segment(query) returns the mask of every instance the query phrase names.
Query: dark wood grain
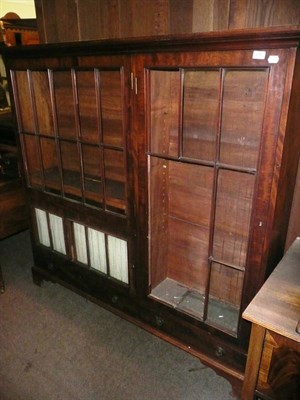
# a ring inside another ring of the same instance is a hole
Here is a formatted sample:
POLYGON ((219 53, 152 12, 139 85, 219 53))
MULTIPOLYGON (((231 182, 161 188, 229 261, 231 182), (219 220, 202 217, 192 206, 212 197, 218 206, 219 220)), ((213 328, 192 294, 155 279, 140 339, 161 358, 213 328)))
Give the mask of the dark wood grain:
POLYGON ((34 3, 36 15, 37 27, 39 38, 40 43, 47 43, 47 39, 45 33, 46 28, 44 25, 44 15, 43 4, 43 0, 34 0, 34 3))
MULTIPOLYGON (((163 0, 154 0, 150 2, 146 0, 128 0, 126 13, 121 15, 120 21, 122 29, 120 37, 125 37, 124 33, 126 32, 128 37, 132 37, 167 34, 170 28, 170 2, 163 0), (131 30, 129 33, 125 26, 128 14, 131 15, 131 30)), ((122 10, 125 11, 124 4, 122 10)))
POLYGON ((102 1, 86 0, 80 0, 76 2, 75 9, 77 6, 77 12, 79 17, 78 22, 79 27, 78 30, 78 38, 73 40, 92 40, 102 38, 114 38, 120 36, 120 25, 121 21, 120 8, 121 3, 120 0, 106 0, 102 1))
POLYGON ((178 139, 179 131, 179 105, 178 101, 180 94, 180 74, 178 70, 176 71, 150 71, 150 83, 150 113, 149 117, 151 133, 150 140, 150 151, 153 153, 178 157, 179 143, 178 139))
POLYGON ((300 25, 300 6, 298 0, 271 0, 264 2, 257 0, 189 0, 184 1, 176 0, 107 0, 103 1, 85 0, 55 0, 50 3, 45 0, 35 0, 38 27, 41 43, 49 43, 100 39, 151 36, 186 33, 216 31, 231 29, 241 29, 258 27, 300 25))
POLYGON ((289 0, 285 1, 277 0, 272 0, 265 2, 258 0, 231 0, 229 27, 231 29, 275 26, 292 25, 299 25, 300 21, 300 3, 296 0, 289 0))
POLYGON ((193 0, 193 16, 191 31, 194 32, 215 31, 227 29, 229 21, 230 0, 215 0, 209 1, 197 0, 193 0))
MULTIPOLYGON (((46 43, 52 43, 66 41, 75 41, 79 40, 78 22, 77 5, 77 1, 73 0, 66 0, 50 2, 46 0, 41 0, 41 5, 38 10, 42 9, 43 17, 43 24, 38 22, 39 30, 40 32, 42 26, 44 30, 44 34, 41 36, 45 38, 46 43)), ((36 16, 39 17, 40 13, 36 16)))
POLYGON ((293 161, 297 156, 297 102, 291 99, 298 90, 296 50, 299 40, 299 28, 270 30, 223 32, 171 37, 108 40, 93 42, 42 45, 28 49, 5 49, 5 56, 8 68, 15 71, 13 81, 19 123, 18 128, 23 146, 23 161, 32 213, 34 240, 35 273, 62 283, 88 297, 99 300, 160 332, 164 336, 172 336, 219 368, 241 377, 245 364, 248 329, 238 321, 240 313, 257 292, 266 277, 269 260, 277 261, 281 255, 284 235, 276 235, 279 224, 286 230, 296 169, 293 161), (88 262, 78 261, 80 250, 74 234, 74 223, 97 230, 126 242, 128 251, 128 283, 90 270, 88 262), (36 233, 36 208, 62 218, 66 254, 59 254, 53 243, 47 247, 36 233), (176 288, 185 291, 188 307, 174 307, 167 301, 156 296, 155 291, 166 280, 175 281, 176 288), (212 303, 233 314, 233 322, 227 326, 212 319, 212 303), (263 60, 253 58, 253 49, 265 49, 267 53, 263 60), (279 55, 278 63, 269 63, 268 55, 279 55), (40 101, 46 117, 38 114, 37 107, 40 101), (23 86, 29 95, 30 102, 20 92, 23 86), (45 80, 45 71, 49 67, 49 87, 45 80), (42 89, 51 99, 42 100, 42 89), (196 305, 193 310, 188 303, 191 299, 196 305), (206 104, 209 110, 207 121, 205 117, 206 104), (209 130, 208 138, 202 133, 209 130), (196 145, 188 144, 191 138, 196 145))
POLYGON ((170 33, 186 33, 190 32, 193 22, 193 0, 188 0, 184 2, 179 0, 175 0, 170 2, 170 33))
POLYGON ((183 92, 184 98, 183 113, 182 154, 184 157, 201 160, 212 161, 215 156, 215 152, 218 112, 219 112, 220 80, 221 75, 220 70, 212 71, 206 70, 190 71, 186 71, 184 75, 183 92))

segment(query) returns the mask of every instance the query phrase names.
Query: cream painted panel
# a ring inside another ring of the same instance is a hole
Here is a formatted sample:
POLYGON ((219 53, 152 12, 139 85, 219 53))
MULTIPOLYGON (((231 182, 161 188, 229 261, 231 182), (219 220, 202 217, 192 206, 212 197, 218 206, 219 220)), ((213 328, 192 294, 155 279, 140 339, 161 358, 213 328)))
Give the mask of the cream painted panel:
POLYGON ((51 233, 52 237, 53 245, 53 249, 60 253, 67 255, 66 254, 66 250, 65 243, 63 226, 63 222, 62 218, 57 216, 50 213, 49 212, 49 217, 51 233))
POLYGON ((105 245, 105 233, 97 231, 91 228, 88 228, 88 239, 90 258, 90 263, 91 267, 105 274, 107 274, 106 250, 105 245))
POLYGON ((110 276, 123 282, 128 284, 128 267, 127 246, 127 242, 121 239, 108 235, 108 256, 109 260, 110 276))
POLYGON ((37 224, 39 240, 40 243, 45 246, 50 247, 50 240, 48 228, 47 215, 45 211, 36 208, 35 211, 37 224))
POLYGON ((86 239, 85 228, 83 225, 76 223, 73 224, 75 243, 77 259, 80 263, 88 264, 87 247, 86 239))

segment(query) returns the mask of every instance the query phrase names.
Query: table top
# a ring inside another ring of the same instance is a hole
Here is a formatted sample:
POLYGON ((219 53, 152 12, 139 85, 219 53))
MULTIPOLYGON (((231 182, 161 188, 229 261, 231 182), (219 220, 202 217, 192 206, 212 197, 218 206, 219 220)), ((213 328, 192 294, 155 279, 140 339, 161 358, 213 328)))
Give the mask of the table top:
POLYGON ((286 253, 283 258, 266 281, 260 290, 246 309, 243 314, 243 318, 249 321, 264 327, 270 330, 300 343, 300 333, 296 332, 296 328, 300 318, 300 236, 293 243, 286 253))

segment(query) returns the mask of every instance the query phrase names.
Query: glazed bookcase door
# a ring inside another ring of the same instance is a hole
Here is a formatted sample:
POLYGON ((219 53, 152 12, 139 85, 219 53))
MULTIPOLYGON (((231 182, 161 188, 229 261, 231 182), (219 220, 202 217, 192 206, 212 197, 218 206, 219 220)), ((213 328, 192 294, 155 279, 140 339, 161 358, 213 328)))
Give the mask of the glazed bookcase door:
POLYGON ((22 153, 26 193, 31 212, 32 245, 34 258, 33 279, 38 284, 47 279, 62 284, 132 321, 238 379, 243 379, 250 325, 240 317, 243 311, 260 289, 269 273, 282 256, 299 155, 299 76, 299 29, 278 28, 246 31, 173 36, 154 40, 147 38, 94 41, 3 50, 13 89, 14 108, 22 153))
POLYGON ((51 193, 108 211, 126 215, 128 211, 127 202, 126 171, 126 148, 125 135, 127 120, 126 114, 128 97, 124 90, 124 68, 120 67, 91 68, 78 67, 65 69, 17 70, 12 72, 12 77, 18 116, 18 123, 26 169, 27 185, 32 188, 51 193))
POLYGON ((284 82, 285 60, 281 67, 252 59, 252 51, 239 52, 210 54, 204 53, 188 57, 177 55, 169 56, 167 62, 162 56, 149 67, 151 59, 145 60, 147 110, 146 114, 148 137, 147 167, 148 183, 148 233, 149 271, 148 292, 150 299, 163 304, 169 308, 233 336, 238 336, 241 311, 245 289, 255 281, 253 271, 261 265, 261 247, 257 258, 255 246, 252 241, 255 234, 263 244, 266 224, 263 205, 261 201, 261 184, 265 189, 264 196, 270 197, 273 160, 265 158, 266 152, 274 153, 277 137, 277 117, 269 106, 278 107, 283 95, 282 86, 275 89, 276 95, 267 95, 273 82, 284 82), (267 118, 272 128, 264 123, 267 118))
MULTIPOLYGON (((128 126, 130 57, 81 57, 72 62, 68 59, 59 59, 59 63, 70 67, 47 67, 47 60, 36 61, 33 68, 15 68, 11 71, 11 75, 26 181, 31 202, 34 235, 38 253, 40 247, 83 268, 88 280, 88 273, 98 273, 97 277, 106 280, 106 278, 131 288, 133 284, 130 273, 131 258, 132 198, 132 183, 130 179, 129 145, 128 126)), ((73 279, 77 279, 75 271, 73 279)))

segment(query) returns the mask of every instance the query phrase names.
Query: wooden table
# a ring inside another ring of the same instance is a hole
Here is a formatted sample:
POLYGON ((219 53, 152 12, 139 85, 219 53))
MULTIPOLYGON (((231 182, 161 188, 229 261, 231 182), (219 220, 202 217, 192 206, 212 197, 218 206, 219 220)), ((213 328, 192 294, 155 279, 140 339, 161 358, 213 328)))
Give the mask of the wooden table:
MULTIPOLYGON (((26 205, 24 189, 21 178, 17 176, 16 177, 8 176, 0 170, 0 240, 28 228, 28 211, 26 205)), ((0 152, 16 152, 17 151, 15 146, 11 146, 0 143, 0 152)), ((3 293, 5 288, 3 277, 0 264, 0 293, 3 293)))
POLYGON ((296 331, 300 316, 300 237, 298 237, 255 297, 243 313, 243 317, 252 323, 252 327, 248 357, 242 393, 242 400, 249 400, 254 398, 265 399, 300 400, 300 334, 296 331))

